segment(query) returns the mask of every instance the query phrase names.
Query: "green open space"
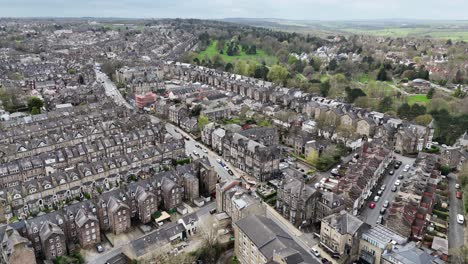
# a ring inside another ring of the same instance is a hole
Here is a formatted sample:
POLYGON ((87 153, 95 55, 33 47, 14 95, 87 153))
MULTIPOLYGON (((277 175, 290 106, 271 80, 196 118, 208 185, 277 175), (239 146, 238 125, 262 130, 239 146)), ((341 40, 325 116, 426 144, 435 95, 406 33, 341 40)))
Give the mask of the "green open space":
POLYGON ((425 105, 426 104, 431 101, 429 100, 425 94, 419 94, 415 95, 411 95, 406 97, 407 103, 411 105, 417 103, 425 105))
POLYGON ((264 62, 268 65, 274 65, 277 61, 277 57, 266 54, 262 49, 256 48, 256 54, 246 54, 245 51, 240 51, 239 55, 231 56, 227 55, 227 43, 225 43, 223 53, 221 55, 217 49, 217 40, 211 42, 209 46, 203 51, 198 54, 198 58, 200 61, 204 59, 206 55, 210 59, 218 53, 225 62, 232 62, 237 59, 246 60, 252 60, 257 61, 260 63, 264 62))

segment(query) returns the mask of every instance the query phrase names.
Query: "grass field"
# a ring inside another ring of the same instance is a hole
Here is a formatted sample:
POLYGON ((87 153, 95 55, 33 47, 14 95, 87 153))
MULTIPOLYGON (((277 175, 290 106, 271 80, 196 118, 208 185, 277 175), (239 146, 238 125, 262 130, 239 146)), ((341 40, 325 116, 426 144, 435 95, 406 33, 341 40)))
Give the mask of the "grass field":
POLYGON ((227 42, 224 48, 223 54, 220 54, 216 47, 217 45, 217 41, 212 41, 205 51, 203 51, 198 54, 198 58, 201 62, 207 55, 211 59, 214 55, 219 54, 225 62, 231 62, 238 59, 245 60, 254 60, 260 62, 261 64, 264 60, 267 65, 271 65, 276 64, 277 60, 275 56, 271 56, 267 54, 262 50, 257 48, 257 52, 255 55, 247 54, 242 50, 239 55, 233 56, 229 56, 226 54, 227 46, 227 42))
POLYGON ((407 97, 406 99, 408 104, 412 105, 413 104, 417 103, 425 105, 426 104, 431 100, 427 98, 425 94, 419 94, 417 95, 412 95, 407 97))

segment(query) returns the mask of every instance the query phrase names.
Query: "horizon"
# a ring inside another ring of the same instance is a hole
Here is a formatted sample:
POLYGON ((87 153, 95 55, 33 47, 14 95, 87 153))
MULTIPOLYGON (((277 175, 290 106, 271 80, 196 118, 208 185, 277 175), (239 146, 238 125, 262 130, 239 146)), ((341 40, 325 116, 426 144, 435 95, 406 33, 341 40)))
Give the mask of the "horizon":
POLYGON ((228 1, 220 0, 209 1, 203 0, 159 0, 155 1, 147 0, 122 0, 118 1, 106 0, 84 0, 80 1, 62 0, 20 0, 12 1, 0 0, 3 7, 0 11, 0 18, 115 18, 138 19, 153 19, 176 18, 191 19, 212 19, 216 20, 237 18, 252 19, 277 19, 309 21, 399 20, 461 21, 468 21, 468 14, 464 11, 468 9, 468 2, 461 0, 442 1, 438 0, 414 0, 410 2, 403 0, 271 0, 258 0, 254 2, 247 0, 228 1))

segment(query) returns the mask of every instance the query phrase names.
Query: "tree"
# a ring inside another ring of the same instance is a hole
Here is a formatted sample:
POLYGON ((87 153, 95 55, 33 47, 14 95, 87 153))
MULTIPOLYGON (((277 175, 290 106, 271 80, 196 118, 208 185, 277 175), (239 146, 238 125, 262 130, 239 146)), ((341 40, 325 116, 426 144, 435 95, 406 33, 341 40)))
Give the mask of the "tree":
POLYGON ((321 96, 326 97, 327 97, 331 86, 329 80, 325 80, 327 81, 321 83, 320 86, 320 90, 321 96))
POLYGON ((353 127, 351 126, 345 125, 341 125, 337 128, 337 132, 338 136, 342 138, 345 144, 347 144, 349 140, 354 138, 355 134, 355 131, 353 127))
POLYGON ((354 101, 359 97, 363 97, 367 95, 359 88, 354 88, 352 89, 346 86, 345 91, 347 95, 347 102, 350 103, 354 103, 354 101))
POLYGON ((443 175, 447 176, 451 171, 451 170, 450 166, 446 165, 442 165, 440 168, 440 170, 442 174, 443 175))
POLYGON ((430 124, 432 120, 432 116, 428 114, 423 114, 425 115, 420 115, 415 118, 414 121, 417 124, 422 126, 426 126, 430 124))
POLYGON ((337 69, 338 65, 337 61, 335 60, 337 59, 333 59, 329 62, 328 69, 330 71, 335 71, 337 69))
POLYGON ((78 83, 81 85, 85 84, 85 81, 83 75, 80 74, 78 77, 78 83))
POLYGON ((39 111, 40 113, 40 110, 43 106, 44 105, 43 101, 39 98, 35 96, 32 96, 28 98, 27 103, 28 108, 30 112, 32 111, 33 107, 36 107, 39 111))
POLYGON ((434 95, 435 91, 435 88, 431 87, 433 88, 430 88, 426 96, 428 99, 432 99, 434 95))
POLYGON ((289 72, 285 67, 278 65, 273 65, 270 70, 268 74, 268 79, 278 84, 284 84, 288 78, 289 72))
POLYGON ((226 64, 225 67, 225 71, 228 72, 232 72, 234 68, 234 67, 230 62, 226 64))
POLYGON ((32 115, 36 115, 41 113, 40 109, 38 109, 35 105, 33 108, 32 106, 31 113, 32 115))
POLYGON ((393 99, 389 96, 386 96, 380 101, 379 106, 379 111, 384 113, 391 110, 392 108, 393 103, 393 99))
POLYGON ((278 59, 281 63, 287 63, 289 57, 289 53, 288 51, 284 49, 279 49, 281 50, 278 50, 276 54, 275 54, 278 59))
POLYGON ((219 69, 223 69, 224 67, 224 62, 222 58, 219 54, 215 54, 211 59, 211 63, 213 68, 219 69))
POLYGON ((241 60, 237 60, 234 67, 234 71, 235 73, 240 75, 247 76, 248 72, 247 65, 245 61, 241 60))
POLYGON ((304 68, 302 73, 308 80, 312 79, 312 76, 314 72, 314 70, 312 66, 307 66, 305 67, 304 68))
POLYGON ((219 227, 216 222, 215 224, 214 218, 207 218, 207 220, 202 222, 199 228, 201 237, 203 242, 203 246, 209 249, 206 256, 209 260, 213 259, 213 262, 216 254, 213 249, 218 245, 219 233, 219 227))
POLYGON ((311 150, 307 156, 306 158, 307 162, 308 162, 313 165, 315 166, 317 163, 319 159, 319 155, 318 151, 312 150, 311 150))
POLYGON ((200 115, 198 118, 198 127, 199 131, 202 131, 205 125, 206 125, 210 122, 208 117, 204 115, 200 115))
POLYGON ((377 80, 380 81, 387 81, 388 78, 387 73, 384 67, 381 67, 377 75, 377 80))

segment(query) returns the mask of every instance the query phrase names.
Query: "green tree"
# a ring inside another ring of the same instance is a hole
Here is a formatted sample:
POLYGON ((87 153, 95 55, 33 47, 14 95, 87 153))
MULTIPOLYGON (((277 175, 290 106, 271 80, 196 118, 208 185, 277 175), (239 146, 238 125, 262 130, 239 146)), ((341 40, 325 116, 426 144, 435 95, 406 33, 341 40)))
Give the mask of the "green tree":
POLYGON ((32 108, 31 113, 32 115, 36 115, 41 113, 40 109, 39 109, 35 106, 33 107, 32 108))
POLYGON ((230 62, 226 64, 225 67, 225 71, 228 72, 232 72, 234 68, 234 67, 230 62))
POLYGON ((435 88, 431 87, 433 88, 430 88, 426 96, 428 99, 432 99, 435 93, 435 88))
POLYGON ((350 103, 354 103, 354 101, 359 97, 363 97, 367 95, 359 88, 354 88, 352 89, 346 86, 345 91, 347 95, 347 102, 350 103))
POLYGON ((320 92, 321 96, 326 97, 327 97, 331 87, 329 80, 325 80, 327 81, 321 83, 320 86, 320 92))
POLYGON ((381 67, 377 75, 377 80, 380 81, 387 81, 388 78, 387 73, 387 72, 384 67, 381 67))
POLYGON ((40 110, 43 106, 44 105, 43 101, 39 98, 35 96, 32 96, 28 98, 27 103, 28 108, 30 112, 34 109, 32 108, 35 107, 39 110, 40 113, 40 110))
POLYGON ((393 99, 389 96, 385 96, 379 103, 379 111, 384 113, 391 110, 392 108, 393 103, 393 99))
POLYGON ((306 158, 307 162, 308 162, 313 165, 316 166, 317 163, 319 159, 319 155, 317 151, 313 150, 311 150, 307 156, 306 158))
POLYGON ((248 70, 246 62, 242 60, 237 60, 235 64, 234 71, 235 73, 240 75, 247 76, 248 74, 248 70))
POLYGON ((205 125, 206 125, 210 122, 208 117, 204 115, 200 115, 198 118, 198 127, 199 131, 202 131, 205 125))
POLYGON ((415 118, 414 121, 417 124, 422 126, 426 126, 430 124, 432 120, 432 116, 428 114, 423 114, 425 115, 420 115, 415 118))
POLYGON ((329 62, 328 69, 330 71, 335 71, 337 69, 338 65, 337 61, 335 60, 337 59, 333 59, 329 62))
POLYGON ((270 70, 268 74, 268 79, 278 84, 284 84, 288 78, 289 72, 285 67, 278 65, 273 65, 270 70))

